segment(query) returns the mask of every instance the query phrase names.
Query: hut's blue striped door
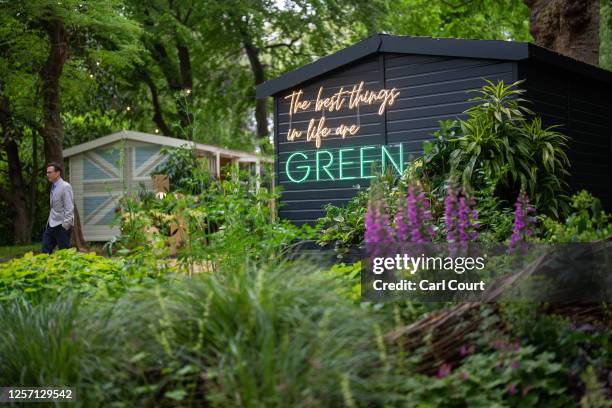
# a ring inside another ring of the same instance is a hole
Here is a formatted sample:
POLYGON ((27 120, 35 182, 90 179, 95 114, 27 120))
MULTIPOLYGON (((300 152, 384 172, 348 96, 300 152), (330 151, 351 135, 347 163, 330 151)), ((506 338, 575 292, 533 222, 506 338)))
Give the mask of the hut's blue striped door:
POLYGON ((112 146, 88 151, 83 154, 83 223, 86 225, 110 225, 114 217, 118 199, 124 191, 123 168, 123 156, 121 152, 122 146, 112 146))

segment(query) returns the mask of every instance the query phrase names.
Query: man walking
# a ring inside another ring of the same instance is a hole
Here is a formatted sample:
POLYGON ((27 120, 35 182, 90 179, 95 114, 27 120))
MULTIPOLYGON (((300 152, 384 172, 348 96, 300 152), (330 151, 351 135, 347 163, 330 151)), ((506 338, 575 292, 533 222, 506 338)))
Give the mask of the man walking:
POLYGON ((52 183, 50 195, 50 213, 46 228, 43 234, 43 245, 42 252, 50 254, 56 245, 61 249, 70 248, 70 243, 71 233, 74 223, 74 212, 73 191, 71 185, 61 178, 62 168, 60 164, 56 163, 48 163, 46 170, 46 174, 49 182, 52 183))

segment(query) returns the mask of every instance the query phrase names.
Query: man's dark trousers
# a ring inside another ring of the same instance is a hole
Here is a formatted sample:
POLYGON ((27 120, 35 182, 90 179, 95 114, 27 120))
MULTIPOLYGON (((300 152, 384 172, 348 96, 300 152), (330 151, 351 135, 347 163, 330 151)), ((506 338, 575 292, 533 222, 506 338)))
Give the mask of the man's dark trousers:
POLYGON ((53 249, 57 245, 59 249, 65 249, 70 247, 70 241, 72 228, 69 230, 64 229, 61 224, 54 227, 50 227, 48 223, 43 234, 43 245, 42 252, 48 254, 52 253, 53 249))

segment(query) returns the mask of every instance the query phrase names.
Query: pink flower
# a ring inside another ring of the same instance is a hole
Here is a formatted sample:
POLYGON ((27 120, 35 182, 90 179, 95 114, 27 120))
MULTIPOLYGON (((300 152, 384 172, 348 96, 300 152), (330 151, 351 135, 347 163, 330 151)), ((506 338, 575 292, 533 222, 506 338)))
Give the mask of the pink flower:
POLYGON ((517 391, 516 386, 514 384, 510 384, 507 389, 508 393, 511 395, 516 395, 517 391))
POLYGON ((437 378, 440 379, 447 377, 451 372, 452 370, 452 366, 449 364, 445 363, 440 366, 440 367, 437 374, 437 378))
POLYGON ((519 195, 515 204, 515 208, 513 230, 509 246, 510 251, 514 251, 520 242, 524 242, 526 238, 533 235, 533 224, 535 223, 535 219, 534 215, 535 211, 534 207, 529 204, 529 199, 525 193, 521 192, 519 195))
POLYGON ((430 206, 425 194, 418 185, 409 185, 406 199, 400 202, 395 218, 395 226, 396 236, 399 242, 403 242, 422 243, 428 241, 432 241, 434 237, 433 218, 429 208, 430 206))

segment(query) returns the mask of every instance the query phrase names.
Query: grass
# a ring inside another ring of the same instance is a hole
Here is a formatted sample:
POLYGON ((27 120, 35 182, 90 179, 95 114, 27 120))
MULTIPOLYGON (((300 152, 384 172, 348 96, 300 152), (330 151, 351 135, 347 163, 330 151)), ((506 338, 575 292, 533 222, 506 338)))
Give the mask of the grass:
MULTIPOLYGON (((36 243, 20 245, 0 246, 0 262, 4 262, 14 258, 20 257, 28 252, 32 252, 35 254, 40 253, 42 249, 42 243, 36 241, 36 243)), ((103 256, 107 256, 107 252, 103 249, 103 243, 95 242, 87 242, 86 245, 88 252, 94 252, 98 255, 103 256)))
POLYGON ((20 245, 6 246, 0 246, 0 260, 7 260, 12 258, 19 257, 30 251, 37 253, 41 251, 42 245, 41 243, 33 243, 31 244, 20 245))
POLYGON ((366 386, 376 382, 380 360, 373 339, 375 320, 357 305, 340 295, 340 283, 310 265, 278 262, 272 266, 255 267, 250 265, 178 279, 173 285, 161 285, 126 294, 117 300, 89 303, 63 295, 35 304, 23 299, 13 299, 0 304, 0 326, 9 335, 0 337, 0 383, 36 386, 46 384, 69 384, 77 389, 80 401, 76 406, 152 406, 165 407, 209 405, 213 406, 272 407, 299 406, 312 407, 343 406, 353 399, 375 403, 381 396, 366 386))

